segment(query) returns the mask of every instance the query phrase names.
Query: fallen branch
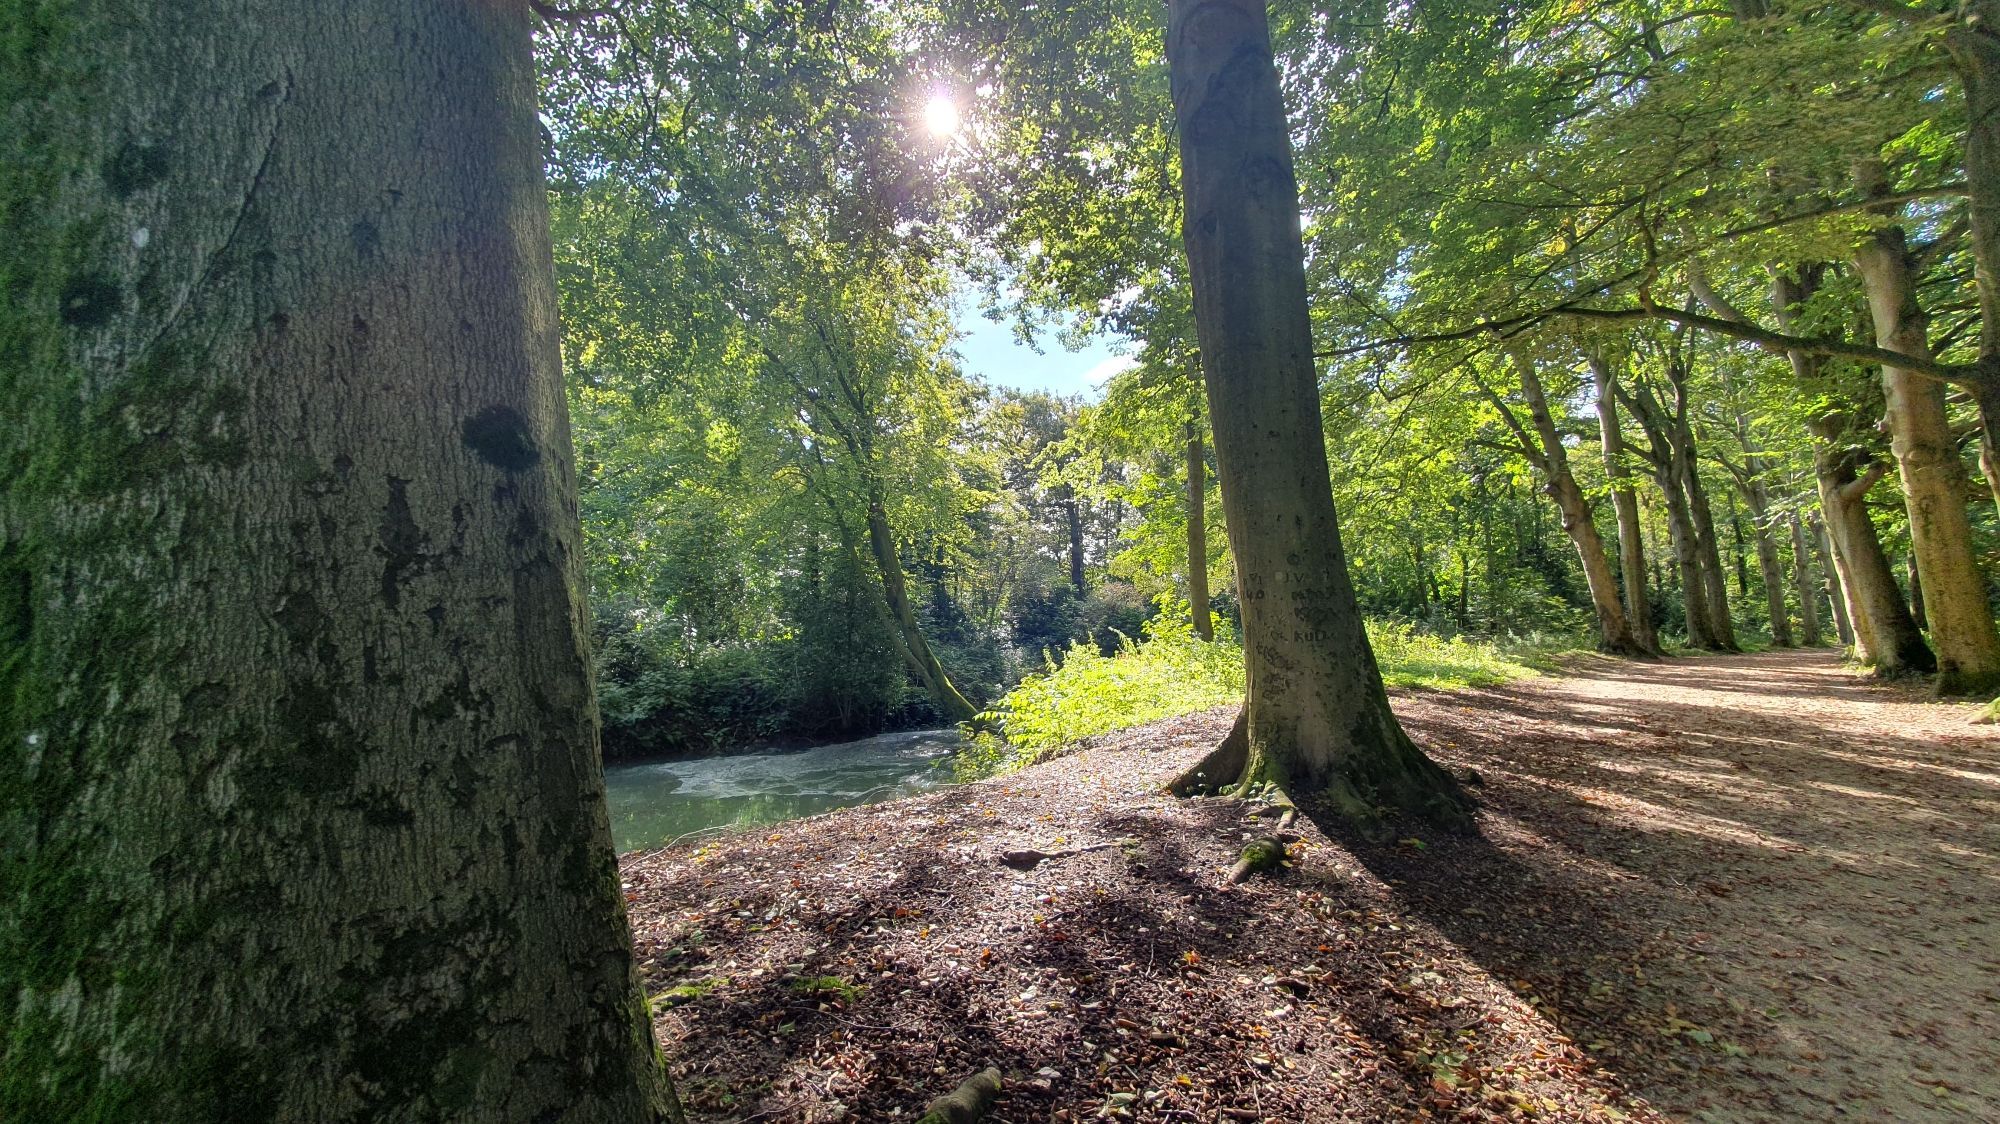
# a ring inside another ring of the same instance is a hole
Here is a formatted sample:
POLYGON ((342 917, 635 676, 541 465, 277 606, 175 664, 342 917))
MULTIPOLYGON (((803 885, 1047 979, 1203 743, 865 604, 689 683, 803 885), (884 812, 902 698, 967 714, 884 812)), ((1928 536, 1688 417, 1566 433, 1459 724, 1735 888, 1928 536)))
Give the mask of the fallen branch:
POLYGON ((1001 1073, 996 1067, 989 1067, 965 1079, 952 1092, 930 1102, 916 1124, 974 1124, 982 1117, 1002 1090, 1001 1073))

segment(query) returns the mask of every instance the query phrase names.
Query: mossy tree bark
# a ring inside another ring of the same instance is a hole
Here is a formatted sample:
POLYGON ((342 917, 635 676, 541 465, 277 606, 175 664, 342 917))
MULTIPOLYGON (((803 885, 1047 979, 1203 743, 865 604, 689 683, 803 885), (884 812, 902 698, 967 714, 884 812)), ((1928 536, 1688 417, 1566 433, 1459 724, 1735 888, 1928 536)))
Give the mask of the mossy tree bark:
MULTIPOLYGON (((1985 582, 1973 553, 1964 468, 1948 421, 1944 383, 1918 372, 1884 365, 1882 375, 1891 447, 1896 458, 1937 669, 1936 691, 1943 695, 1990 694, 2000 686, 2000 633, 1996 631, 1985 582)), ((1917 300, 1914 269, 1902 227, 1892 223, 1872 230, 1856 248, 1854 259, 1868 300, 1878 348, 1929 361, 1928 317, 1917 300)), ((1866 164, 1857 172, 1857 184, 1866 195, 1886 191, 1880 167, 1866 164)))
POLYGON ((527 5, 468 2, 303 4, 217 0, 86 0, 14 7, 0 68, 10 129, 0 144, 0 197, 8 214, 0 337, 0 662, 0 1118, 23 1121, 474 1120, 657 1121, 679 1118, 636 982, 603 795, 581 593, 575 484, 562 387, 527 5))
POLYGON ((1602 454, 1610 486, 1618 531, 1624 609, 1633 638, 1649 653, 1657 654, 1661 651, 1652 619, 1652 608, 1646 585, 1647 567, 1641 518, 1615 398, 1616 371, 1607 357, 1593 352, 1587 358, 1595 386, 1594 403, 1599 422, 1602 454))
POLYGON ((1223 505, 1238 569, 1247 665, 1247 748, 1236 780, 1249 786, 1266 781, 1327 792, 1345 815, 1368 820, 1385 806, 1451 824, 1466 824, 1468 802, 1453 780, 1415 747, 1392 715, 1347 572, 1331 496, 1308 315, 1297 187, 1263 0, 1172 0, 1167 38, 1171 83, 1180 136, 1186 243, 1223 505))
MULTIPOLYGON (((2000 0, 1959 0, 1957 21, 1944 38, 1966 93, 1965 165, 1970 239, 1974 259, 1981 323, 1978 382, 1973 391, 1981 426, 1980 466, 1992 495, 2000 501, 2000 363, 2000 0)), ((1913 9, 1918 18, 1929 16, 1913 9)))

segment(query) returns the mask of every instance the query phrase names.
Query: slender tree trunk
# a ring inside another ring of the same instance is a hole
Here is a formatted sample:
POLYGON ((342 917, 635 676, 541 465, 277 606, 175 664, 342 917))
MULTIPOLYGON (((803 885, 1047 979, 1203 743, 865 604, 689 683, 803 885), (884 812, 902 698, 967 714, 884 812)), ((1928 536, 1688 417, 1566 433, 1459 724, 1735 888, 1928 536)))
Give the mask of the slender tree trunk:
POLYGON ((1639 505, 1632 483, 1624 437, 1617 413, 1614 387, 1616 375, 1608 361, 1596 353, 1587 357, 1596 384, 1595 406, 1599 422, 1601 447, 1617 522, 1625 613, 1634 641, 1649 654, 1659 654, 1659 643, 1651 619, 1652 611, 1646 588, 1647 567, 1639 505))
POLYGON ((583 605, 574 467, 563 395, 527 5, 89 0, 16 9, 0 62, 9 129, 0 142, 0 200, 9 216, 0 327, 0 700, 0 1118, 15 1121, 677 1120, 678 1116, 637 984, 604 799, 583 605))
POLYGON ((1206 519, 1206 469, 1203 437, 1199 428, 1191 423, 1186 444, 1187 473, 1187 547, 1188 593, 1194 634, 1206 642, 1214 639, 1207 566, 1208 554, 1206 519))
POLYGON ((1544 491, 1556 502, 1564 532, 1570 537, 1584 572, 1598 627, 1599 651, 1625 655, 1647 655, 1652 653, 1631 634, 1615 579, 1586 497, 1576 482, 1561 438, 1548 407, 1546 394, 1532 361, 1520 350, 1509 352, 1533 426, 1533 433, 1523 432, 1503 403, 1494 398, 1508 424, 1514 428, 1525 452, 1545 479, 1544 491))
POLYGON ((1649 438, 1648 457, 1656 483, 1662 493, 1683 607, 1684 624, 1690 648, 1725 651, 1734 645, 1717 627, 1718 614, 1710 601, 1710 587, 1703 578, 1699 536, 1691 513, 1684 476, 1689 465, 1669 431, 1671 420, 1649 388, 1639 387, 1632 395, 1613 384, 1615 390, 1631 409, 1649 438))
POLYGON ((1832 546, 1828 532, 1823 522, 1815 517, 1811 530, 1821 567, 1822 583, 1835 620, 1836 634, 1844 648, 1856 645, 1856 633, 1853 627, 1846 594, 1847 582, 1842 572, 1843 568, 1832 546))
MULTIPOLYGON (((1909 370, 1885 366, 1882 375, 1892 450, 1896 457, 1938 670, 1936 690, 1943 695, 1990 694, 2000 687, 2000 634, 1996 632, 1985 583, 1973 553, 1963 467, 1948 423, 1943 382, 1909 370)), ((1866 291, 1879 347, 1918 359, 1929 360, 1928 317, 1917 302, 1914 273, 1901 226, 1891 224, 1874 229, 1856 249, 1855 262, 1866 291)), ((1864 167, 1856 176, 1863 193, 1882 191, 1880 168, 1864 167)))
POLYGON ((1344 815, 1367 820, 1386 807, 1457 825, 1468 823, 1468 801, 1451 778, 1413 746, 1391 712, 1349 578, 1331 497, 1307 305, 1297 187, 1263 0, 1172 0, 1167 38, 1172 90, 1180 136, 1185 221, 1183 225, 1225 513, 1240 580, 1247 670, 1246 736, 1239 784, 1271 782, 1325 790, 1344 815))
POLYGON ((883 500, 878 496, 871 496, 867 516, 870 549, 883 589, 885 603, 891 618, 899 651, 947 720, 955 723, 971 721, 978 711, 954 685, 925 638, 909 600, 906 580, 883 500))
POLYGON ((1905 576, 1913 619, 1919 629, 1928 630, 1929 625, 1924 606, 1921 576, 1915 553, 1911 553, 1906 556, 1905 576))
POLYGON ((1792 546, 1794 587, 1800 609, 1801 641, 1805 647, 1819 647, 1822 643, 1817 590, 1812 574, 1812 557, 1803 523, 1794 511, 1788 518, 1792 546))
POLYGON ((1795 647, 1785 596, 1786 588, 1776 540, 1771 530, 1770 502, 1768 488, 1762 479, 1763 465, 1761 458, 1753 454, 1746 457, 1745 476, 1739 483, 1739 490, 1750 515, 1751 531, 1765 598, 1771 638, 1775 647, 1795 647))
POLYGON ((1076 596, 1080 601, 1088 596, 1085 551, 1085 540, 1081 504, 1068 484, 1063 486, 1061 504, 1067 528, 1069 548, 1069 581, 1076 596))
POLYGON ((1707 628, 1716 648, 1729 651, 1738 650, 1729 608, 1726 580, 1721 560, 1711 506, 1699 473, 1692 436, 1683 419, 1677 426, 1675 456, 1680 462, 1679 474, 1681 485, 1687 493, 1688 509, 1694 531, 1693 544, 1697 573, 1704 589, 1704 608, 1708 615, 1707 628))

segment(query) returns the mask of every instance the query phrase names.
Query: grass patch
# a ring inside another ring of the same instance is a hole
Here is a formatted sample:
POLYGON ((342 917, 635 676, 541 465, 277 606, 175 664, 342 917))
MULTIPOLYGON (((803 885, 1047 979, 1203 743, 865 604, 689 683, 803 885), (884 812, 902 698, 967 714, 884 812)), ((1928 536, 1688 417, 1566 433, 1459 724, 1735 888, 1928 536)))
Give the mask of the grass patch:
MULTIPOLYGON (((1169 611, 1148 623, 1142 640, 1125 639, 1114 656, 1103 656, 1093 643, 1075 644, 1059 664, 1050 658, 1043 671, 1029 675, 982 717, 1001 733, 976 735, 954 765, 962 780, 1024 767, 1082 739, 1157 720, 1240 702, 1245 688, 1241 642, 1230 636, 1206 643, 1194 637, 1184 614, 1169 611)), ((1449 688, 1488 685, 1556 670, 1564 658, 1589 648, 1587 640, 1543 634, 1497 640, 1433 635, 1401 622, 1370 622, 1367 630, 1385 681, 1395 687, 1449 688)))

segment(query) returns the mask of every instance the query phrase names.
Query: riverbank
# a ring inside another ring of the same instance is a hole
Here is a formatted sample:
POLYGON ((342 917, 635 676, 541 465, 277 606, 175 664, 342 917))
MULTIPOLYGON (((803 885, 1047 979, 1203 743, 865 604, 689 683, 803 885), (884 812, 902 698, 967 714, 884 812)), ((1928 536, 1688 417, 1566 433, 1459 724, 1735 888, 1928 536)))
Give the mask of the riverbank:
POLYGON ((1241 805, 1160 797, 1158 781, 1196 759, 1228 723, 1220 711, 1128 730, 1013 776, 623 860, 638 948, 660 1034, 696 1120, 896 1120, 990 1062, 1007 1074, 997 1121, 1549 1119, 1975 1119, 2000 1104, 1993 1019, 2000 1010, 2000 919, 1966 903, 1990 899, 2000 842, 1991 805, 2000 782, 2000 738, 1964 723, 1974 708, 1924 706, 1903 690, 1855 682, 1824 652, 1637 664, 1596 660, 1569 677, 1396 698, 1412 734, 1446 763, 1481 772, 1481 836, 1462 840, 1409 832, 1375 843, 1302 819, 1291 869, 1232 888, 1223 879, 1245 830, 1241 805), (1114 843, 1016 871, 997 860, 1008 849, 1060 850, 1114 843))

